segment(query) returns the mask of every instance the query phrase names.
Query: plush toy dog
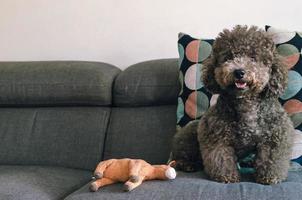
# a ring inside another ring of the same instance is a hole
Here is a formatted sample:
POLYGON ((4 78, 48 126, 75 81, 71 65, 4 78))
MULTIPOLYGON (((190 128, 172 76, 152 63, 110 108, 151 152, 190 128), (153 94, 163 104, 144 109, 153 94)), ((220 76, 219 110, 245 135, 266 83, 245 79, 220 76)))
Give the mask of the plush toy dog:
POLYGON ((125 185, 125 191, 130 191, 139 186, 143 181, 156 179, 163 180, 171 179, 175 179, 176 175, 176 171, 173 167, 176 165, 175 161, 171 161, 168 165, 152 165, 143 160, 135 159, 130 159, 126 158, 124 159, 112 159, 100 162, 95 170, 94 175, 95 181, 91 183, 90 190, 94 192, 98 190, 101 187, 112 184, 118 182, 125 182, 124 187, 125 185))

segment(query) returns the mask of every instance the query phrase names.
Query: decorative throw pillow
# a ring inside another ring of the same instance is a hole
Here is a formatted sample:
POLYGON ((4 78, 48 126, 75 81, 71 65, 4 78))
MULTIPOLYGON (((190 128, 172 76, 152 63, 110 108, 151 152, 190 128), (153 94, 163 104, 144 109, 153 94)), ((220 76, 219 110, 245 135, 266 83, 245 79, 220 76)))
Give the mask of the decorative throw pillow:
POLYGON ((177 123, 181 128, 191 121, 200 118, 205 111, 209 108, 211 100, 215 98, 205 89, 201 80, 201 72, 202 64, 205 59, 209 57, 212 51, 212 45, 214 40, 206 40, 198 39, 194 38, 189 35, 180 32, 178 40, 179 62, 179 77, 181 85, 181 89, 178 100, 177 117, 177 123))
MULTIPOLYGON (((205 111, 212 105, 216 103, 218 95, 213 95, 206 91, 201 80, 201 69, 204 60, 209 57, 212 51, 212 45, 215 40, 209 39, 210 40, 197 39, 180 32, 178 41, 179 61, 179 67, 180 69, 179 78, 181 85, 181 90, 178 98, 177 119, 178 128, 181 128, 191 121, 200 118, 205 111)), ((302 92, 302 60, 301 56, 302 52, 302 32, 293 32, 276 29, 272 27, 266 26, 266 31, 272 35, 277 47, 278 52, 284 57, 289 70, 289 80, 287 89, 280 99, 281 103, 289 114, 293 122, 296 129, 292 157, 293 161, 302 164, 302 92)), ((245 165, 246 163, 244 165, 243 171, 254 171, 245 165)))
POLYGON ((301 56, 302 52, 302 32, 290 31, 278 29, 270 26, 265 27, 267 33, 271 34, 276 45, 277 50, 280 55, 284 57, 284 61, 289 71, 288 76, 288 85, 283 95, 279 99, 284 108, 287 112, 291 118, 294 124, 296 130, 295 135, 294 141, 294 145, 292 157, 296 161, 302 164, 302 100, 302 60, 301 56))

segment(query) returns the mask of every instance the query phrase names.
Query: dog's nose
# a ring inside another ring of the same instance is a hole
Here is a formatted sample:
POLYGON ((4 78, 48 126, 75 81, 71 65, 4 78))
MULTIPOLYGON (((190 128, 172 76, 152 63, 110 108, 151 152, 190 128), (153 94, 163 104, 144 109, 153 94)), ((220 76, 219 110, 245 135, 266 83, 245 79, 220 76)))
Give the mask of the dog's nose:
POLYGON ((244 77, 245 71, 242 69, 236 69, 234 72, 234 74, 235 78, 240 79, 242 79, 244 77))

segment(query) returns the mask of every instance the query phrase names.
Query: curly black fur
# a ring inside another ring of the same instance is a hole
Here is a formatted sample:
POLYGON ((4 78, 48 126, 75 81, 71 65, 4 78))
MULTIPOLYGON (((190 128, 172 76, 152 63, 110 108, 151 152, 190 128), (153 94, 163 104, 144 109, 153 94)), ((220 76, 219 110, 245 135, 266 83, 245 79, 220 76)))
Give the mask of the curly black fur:
POLYGON ((171 153, 171 160, 176 160, 176 169, 179 170, 183 170, 187 172, 193 172, 198 170, 202 168, 201 161, 201 155, 199 149, 199 144, 197 138, 197 130, 199 122, 198 120, 194 120, 186 125, 186 126, 178 130, 173 139, 172 147, 173 151, 171 153))
MULTIPOLYGON (((207 89, 213 93, 218 93, 219 97, 216 104, 207 111, 199 122, 196 132, 197 138, 191 137, 191 141, 187 140, 183 140, 186 146, 195 144, 196 140, 198 141, 205 172, 214 180, 227 183, 240 181, 240 175, 236 166, 237 159, 243 157, 252 152, 256 152, 256 159, 254 165, 256 171, 255 176, 257 183, 268 184, 274 184, 286 179, 288 170, 294 130, 292 123, 284 110, 278 101, 278 97, 283 93, 287 83, 287 70, 276 51, 272 38, 264 31, 254 26, 250 27, 244 26, 237 26, 230 30, 225 30, 219 34, 214 43, 212 56, 206 62, 203 67, 202 76, 203 83, 207 89), (240 70, 244 72, 242 76, 236 76, 235 70, 240 70)), ((176 135, 177 145, 181 145, 180 138, 189 133, 184 131, 176 135)), ((175 144, 172 153, 177 158, 175 154, 179 153, 182 148, 178 146, 178 151, 175 151, 175 144)), ((191 161, 186 163, 182 160, 183 165, 191 165, 191 161)), ((198 159, 195 155, 194 159, 198 159)))

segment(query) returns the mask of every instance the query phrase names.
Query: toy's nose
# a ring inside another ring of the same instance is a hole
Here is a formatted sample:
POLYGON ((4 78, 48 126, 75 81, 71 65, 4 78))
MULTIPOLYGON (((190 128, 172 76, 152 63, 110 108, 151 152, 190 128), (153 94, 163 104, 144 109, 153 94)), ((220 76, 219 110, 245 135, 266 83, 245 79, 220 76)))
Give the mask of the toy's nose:
POLYGON ((176 172, 174 168, 170 167, 166 170, 165 175, 168 179, 175 179, 176 177, 176 172))
POLYGON ((234 74, 235 78, 240 79, 242 79, 244 77, 245 73, 246 72, 242 69, 236 69, 234 72, 234 74))

